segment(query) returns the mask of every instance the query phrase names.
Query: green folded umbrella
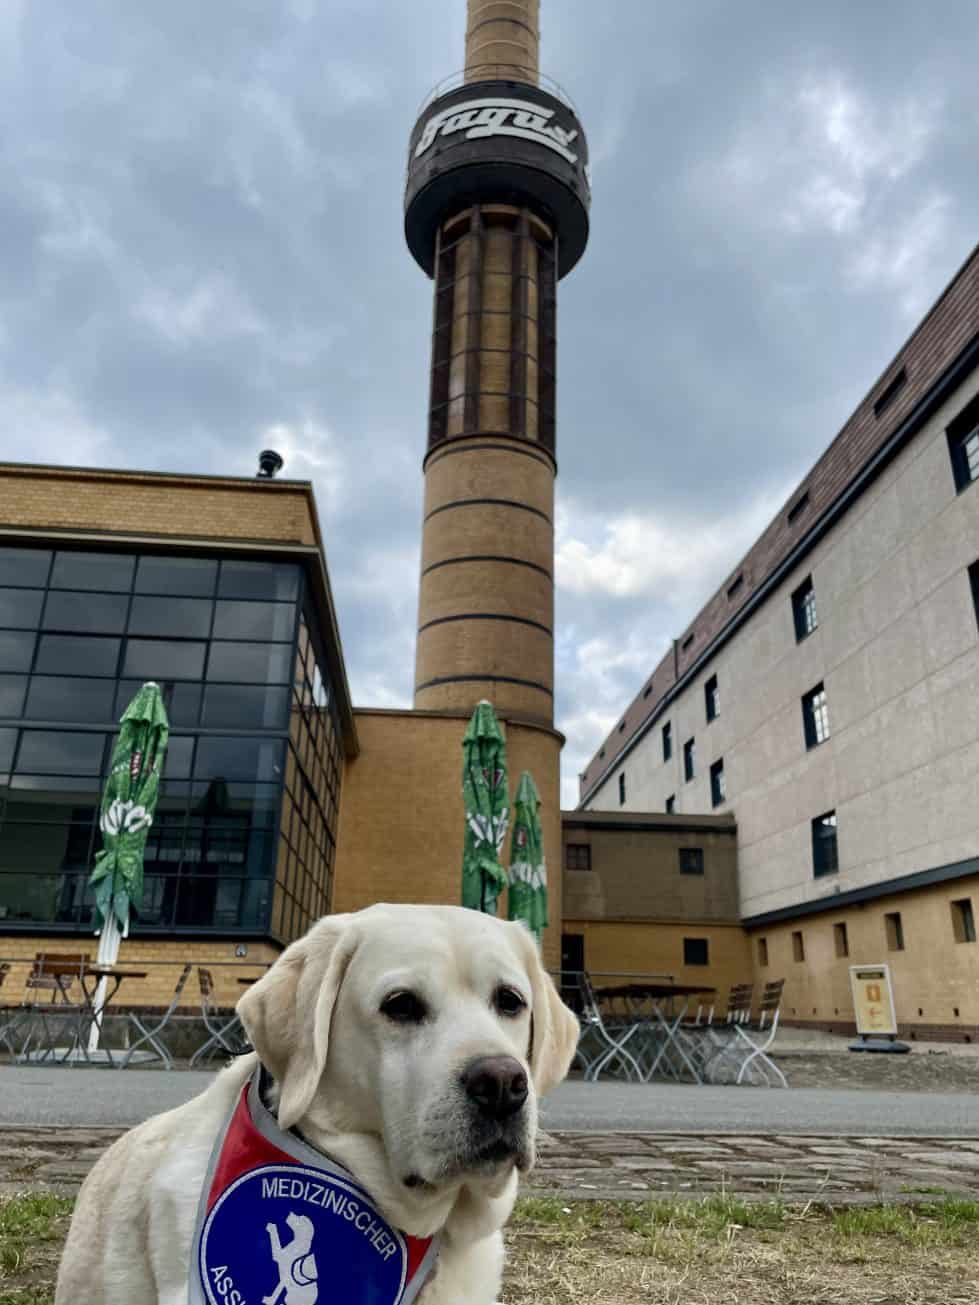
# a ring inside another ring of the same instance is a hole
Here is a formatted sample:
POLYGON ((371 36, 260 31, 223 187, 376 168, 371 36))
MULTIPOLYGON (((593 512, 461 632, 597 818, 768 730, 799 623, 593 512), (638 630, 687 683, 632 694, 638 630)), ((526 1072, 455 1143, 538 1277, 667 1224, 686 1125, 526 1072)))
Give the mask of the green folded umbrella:
POLYGON ((548 921, 546 872, 541 825, 539 815, 540 799, 531 774, 526 770, 521 775, 515 798, 508 899, 510 920, 524 920, 539 941, 548 921))
POLYGON ((496 915, 497 900, 506 885, 507 877, 500 858, 509 820, 509 806, 505 741, 492 705, 484 700, 478 704, 468 725, 463 739, 463 798, 466 822, 462 872, 462 906, 496 915))
POLYGON ((159 686, 150 681, 141 687, 123 714, 102 799, 100 821, 103 840, 90 880, 95 892, 95 905, 102 922, 102 932, 110 936, 118 930, 123 938, 128 935, 131 910, 141 907, 143 892, 143 856, 158 797, 160 779, 169 733, 168 721, 159 686))

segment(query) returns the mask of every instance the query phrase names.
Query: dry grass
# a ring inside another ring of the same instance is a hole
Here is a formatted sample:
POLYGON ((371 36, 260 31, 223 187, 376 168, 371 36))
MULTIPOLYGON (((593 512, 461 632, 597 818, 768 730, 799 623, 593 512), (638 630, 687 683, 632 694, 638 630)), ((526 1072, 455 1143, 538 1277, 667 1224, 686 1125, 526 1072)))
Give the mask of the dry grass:
MULTIPOLYGON (((979 1301, 979 1202, 948 1199, 918 1206, 884 1206, 831 1210, 718 1196, 702 1201, 666 1201, 639 1203, 566 1203, 548 1198, 522 1201, 508 1229, 509 1257, 503 1300, 508 1305, 689 1305, 961 1305, 979 1301)), ((72 1203, 62 1198, 35 1194, 0 1201, 0 1305, 51 1305, 58 1258, 72 1203)))
POLYGON ((702 1202, 654 1202, 637 1205, 528 1200, 521 1204, 507 1234, 510 1253, 503 1299, 506 1305, 653 1305, 715 1305, 720 1301, 752 1305, 972 1305, 979 1297, 979 1203, 950 1200, 916 1208, 885 1206, 835 1211, 785 1205, 780 1202, 746 1203, 733 1198, 715 1197, 702 1202))

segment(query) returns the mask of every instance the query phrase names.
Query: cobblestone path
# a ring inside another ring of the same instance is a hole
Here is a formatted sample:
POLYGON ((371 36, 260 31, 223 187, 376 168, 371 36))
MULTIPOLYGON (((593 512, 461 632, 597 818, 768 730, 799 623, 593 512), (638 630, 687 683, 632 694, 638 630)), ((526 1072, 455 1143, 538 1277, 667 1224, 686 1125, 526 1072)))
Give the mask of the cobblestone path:
MULTIPOLYGON (((525 1194, 558 1194, 570 1198, 612 1199, 702 1195, 719 1191, 759 1198, 779 1195, 790 1201, 824 1200, 835 1204, 922 1200, 941 1192, 979 1196, 979 1141, 950 1138, 913 1138, 723 1135, 708 1138, 684 1134, 562 1132, 543 1137, 538 1165, 524 1187, 525 1194)), ((0 1129, 0 1195, 37 1187, 73 1193, 95 1161, 122 1130, 105 1128, 61 1129, 23 1127, 0 1129)))

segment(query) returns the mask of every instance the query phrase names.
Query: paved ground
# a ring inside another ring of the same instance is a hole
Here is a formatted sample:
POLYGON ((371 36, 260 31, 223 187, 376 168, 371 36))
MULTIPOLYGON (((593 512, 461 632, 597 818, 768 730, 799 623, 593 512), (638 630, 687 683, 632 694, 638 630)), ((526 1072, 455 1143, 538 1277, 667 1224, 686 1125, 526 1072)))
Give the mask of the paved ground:
MULTIPOLYGON (((779 1196, 792 1201, 818 1200, 840 1204, 919 1200, 950 1192, 979 1197, 979 1142, 958 1138, 802 1137, 795 1135, 716 1135, 710 1138, 681 1134, 555 1132, 543 1137, 538 1165, 524 1186, 525 1195, 559 1195, 568 1199, 635 1199, 725 1192, 755 1198, 779 1196)), ((0 1195, 30 1188, 74 1192, 95 1160, 120 1132, 119 1128, 48 1128, 0 1128, 0 1195)))
MULTIPOLYGON (((851 1061, 864 1061, 861 1087, 801 1087, 786 1091, 761 1088, 699 1087, 671 1083, 637 1084, 566 1082, 543 1104, 543 1121, 547 1130, 711 1133, 756 1132, 862 1135, 979 1136, 976 1057, 878 1057, 871 1066, 867 1057, 812 1057, 819 1074, 805 1073, 824 1082, 851 1073, 851 1061), (914 1087, 915 1091, 890 1092, 891 1083, 914 1087)), ((153 1114, 184 1102, 204 1089, 212 1076, 207 1072, 116 1071, 99 1069, 1 1065, 0 1070, 0 1125, 130 1126, 153 1114)), ((802 1056, 783 1061, 792 1082, 805 1081, 804 1070, 809 1061, 802 1056)))

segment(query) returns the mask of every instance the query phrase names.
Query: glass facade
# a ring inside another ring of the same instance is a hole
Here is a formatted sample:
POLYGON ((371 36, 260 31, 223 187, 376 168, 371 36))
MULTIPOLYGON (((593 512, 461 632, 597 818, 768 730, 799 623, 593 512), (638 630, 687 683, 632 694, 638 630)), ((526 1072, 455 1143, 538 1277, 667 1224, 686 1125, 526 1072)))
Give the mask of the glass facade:
POLYGON ((329 907, 342 756, 335 708, 315 616, 298 563, 0 547, 0 929, 90 929, 94 923, 88 880, 100 842, 98 811, 117 721, 142 681, 160 682, 172 727, 159 803, 145 856, 145 898, 137 919, 139 932, 244 933, 291 939, 329 907))

